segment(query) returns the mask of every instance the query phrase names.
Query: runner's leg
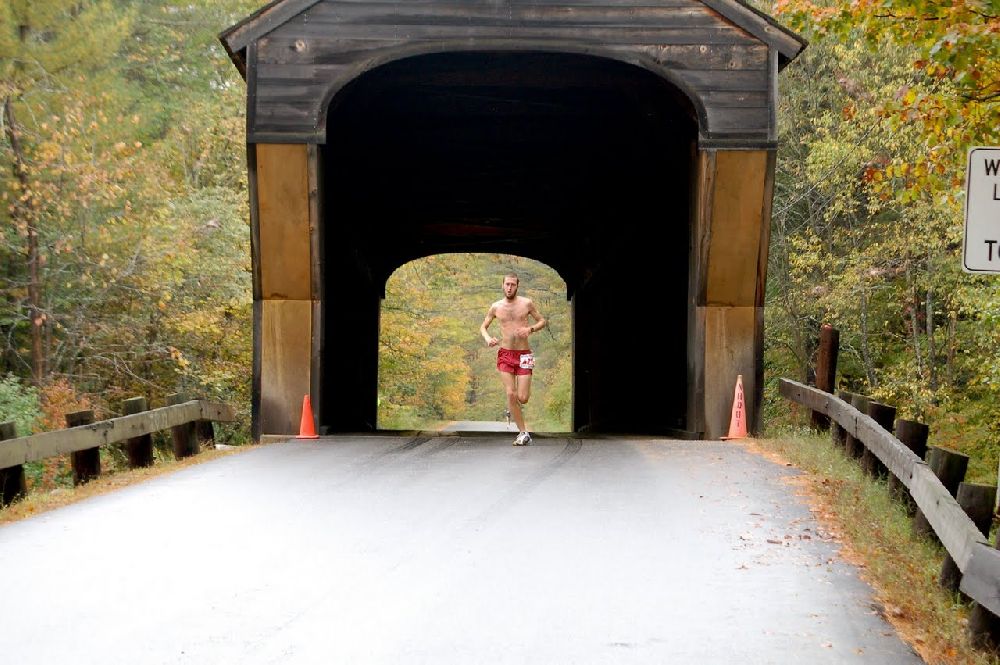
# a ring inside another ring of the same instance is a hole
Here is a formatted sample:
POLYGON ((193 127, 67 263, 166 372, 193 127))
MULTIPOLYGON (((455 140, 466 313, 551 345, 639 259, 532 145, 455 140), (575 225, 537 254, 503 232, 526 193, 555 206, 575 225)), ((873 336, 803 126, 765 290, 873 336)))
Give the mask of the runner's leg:
POLYGON ((517 375, 517 398, 520 404, 525 404, 529 401, 531 389, 531 383, 532 375, 527 374, 525 375, 517 375))
POLYGON ((508 408, 520 432, 526 431, 525 429, 523 417, 517 391, 514 374, 500 371, 499 373, 506 392, 508 408))

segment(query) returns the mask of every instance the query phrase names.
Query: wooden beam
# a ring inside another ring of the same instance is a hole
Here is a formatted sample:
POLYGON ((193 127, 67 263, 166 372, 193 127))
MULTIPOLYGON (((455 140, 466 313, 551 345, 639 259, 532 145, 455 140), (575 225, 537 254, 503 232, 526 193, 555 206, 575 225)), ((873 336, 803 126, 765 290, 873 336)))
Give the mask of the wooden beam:
POLYGON ((987 542, 973 522, 935 475, 926 465, 922 464, 915 467, 909 488, 916 504, 923 513, 941 542, 963 572, 967 569, 971 558, 973 545, 987 542))
POLYGON ((1000 551, 990 547, 985 543, 978 543, 970 548, 970 555, 959 589, 995 615, 1000 615, 1000 551))
POLYGON ((761 252, 766 250, 761 241, 765 230, 764 214, 770 153, 763 151, 716 151, 712 195, 711 219, 705 291, 706 306, 756 306, 757 300, 761 252))
POLYGON ((260 344, 261 362, 260 435, 298 433, 303 395, 311 392, 312 349, 313 343, 312 328, 313 300, 264 300, 262 304, 261 335, 256 344, 260 344))
MULTIPOLYGON (((180 459, 197 454, 200 452, 196 435, 196 426, 194 421, 189 421, 171 428, 171 437, 175 459, 180 459)), ((167 405, 175 405, 184 403, 186 400, 183 393, 175 393, 166 396, 167 405)))
POLYGON ((704 4, 762 41, 774 47, 789 61, 795 58, 807 45, 806 40, 780 24, 771 17, 743 3, 732 0, 699 0, 704 4))
MULTIPOLYGON (((5 506, 22 497, 27 493, 26 479, 23 465, 18 465, 8 468, 0 468, 0 508, 5 506)), ((16 438, 16 426, 14 422, 0 423, 0 441, 16 438)))
POLYGON ((230 53, 235 53, 245 48, 252 42, 290 20, 321 0, 273 0, 273 1, 219 34, 219 39, 230 53))
POLYGON ((63 454, 123 441, 132 438, 168 429, 184 423, 203 419, 224 422, 234 422, 235 410, 227 404, 198 400, 175 406, 164 407, 141 413, 98 422, 88 425, 27 436, 0 442, 0 469, 63 454))
MULTIPOLYGON (((100 450, 99 446, 73 451, 71 457, 72 476, 74 485, 81 485, 100 476, 101 472, 100 450)), ((65 414, 65 421, 68 428, 90 425, 94 423, 95 415, 93 410, 83 410, 65 414)))
MULTIPOLYGON (((142 436, 126 439, 126 451, 130 468, 148 467, 154 465, 154 457, 152 437, 149 433, 142 436)), ((123 415, 131 415, 149 411, 147 401, 145 397, 140 396, 124 400, 123 405, 123 415)))
MULTIPOLYGON (((756 375, 756 328, 758 307, 708 307, 700 308, 704 311, 704 348, 698 352, 704 354, 704 431, 707 439, 716 439, 726 434, 730 420, 735 383, 738 375, 742 375, 745 397, 757 394, 756 375)), ((756 416, 756 405, 747 399, 747 423, 754 423, 756 416)))
POLYGON ((257 251, 260 263, 261 297, 267 299, 310 300, 312 296, 312 250, 310 222, 311 212, 309 156, 308 146, 296 144, 258 144, 256 148, 256 180, 259 245, 257 251))

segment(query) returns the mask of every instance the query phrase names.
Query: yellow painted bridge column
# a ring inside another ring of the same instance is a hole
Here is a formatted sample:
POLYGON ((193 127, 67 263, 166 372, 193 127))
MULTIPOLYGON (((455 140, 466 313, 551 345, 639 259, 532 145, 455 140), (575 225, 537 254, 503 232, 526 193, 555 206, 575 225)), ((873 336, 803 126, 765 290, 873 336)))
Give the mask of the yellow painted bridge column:
POLYGON ((303 144, 258 144, 251 147, 252 202, 251 213, 254 262, 255 336, 254 393, 260 410, 255 414, 254 437, 298 433, 302 397, 312 391, 312 365, 316 302, 312 265, 315 206, 314 150, 303 144))
POLYGON ((692 309, 689 324, 689 381, 691 385, 688 420, 690 429, 701 429, 707 438, 715 439, 728 433, 736 377, 742 374, 751 431, 758 429, 763 376, 763 310, 766 276, 775 152, 763 150, 704 150, 699 153, 691 264, 691 284, 692 309))

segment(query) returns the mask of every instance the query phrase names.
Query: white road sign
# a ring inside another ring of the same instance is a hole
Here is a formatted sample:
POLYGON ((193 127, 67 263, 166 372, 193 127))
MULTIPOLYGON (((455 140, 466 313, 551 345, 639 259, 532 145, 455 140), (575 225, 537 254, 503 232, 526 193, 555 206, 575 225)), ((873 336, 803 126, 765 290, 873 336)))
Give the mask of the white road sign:
POLYGON ((971 273, 1000 273, 1000 147, 976 147, 969 149, 966 184, 966 206, 963 269, 971 273))

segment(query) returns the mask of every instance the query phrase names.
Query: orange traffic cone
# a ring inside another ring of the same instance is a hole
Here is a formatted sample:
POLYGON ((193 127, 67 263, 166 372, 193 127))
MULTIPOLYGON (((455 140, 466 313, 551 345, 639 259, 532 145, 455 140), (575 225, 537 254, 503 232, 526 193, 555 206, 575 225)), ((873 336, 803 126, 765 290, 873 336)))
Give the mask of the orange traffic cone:
POLYGON ((722 440, 741 439, 747 437, 746 418, 746 413, 743 387, 742 382, 742 375, 738 375, 736 383, 733 408, 732 409, 731 421, 728 435, 723 437, 722 440))
POLYGON ((300 432, 296 439, 315 439, 319 438, 315 430, 313 415, 310 396, 306 394, 303 399, 302 411, 300 425, 300 432))

